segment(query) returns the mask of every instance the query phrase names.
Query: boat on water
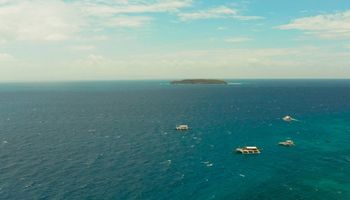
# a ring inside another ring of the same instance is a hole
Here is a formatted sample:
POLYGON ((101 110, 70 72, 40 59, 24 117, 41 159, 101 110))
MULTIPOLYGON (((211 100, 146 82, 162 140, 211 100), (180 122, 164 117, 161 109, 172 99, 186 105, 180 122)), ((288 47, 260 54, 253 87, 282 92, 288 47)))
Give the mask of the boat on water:
POLYGON ((177 127, 176 125, 176 130, 182 131, 189 130, 189 126, 187 125, 178 125, 177 127))
POLYGON ((282 118, 282 119, 287 122, 290 122, 294 120, 291 116, 288 115, 282 118))
POLYGON ((259 154, 261 153, 261 149, 257 148, 259 147, 253 146, 246 146, 244 147, 236 148, 236 152, 238 153, 245 154, 259 154))
POLYGON ((282 146, 290 147, 295 145, 293 141, 291 140, 287 140, 285 141, 277 143, 282 146))

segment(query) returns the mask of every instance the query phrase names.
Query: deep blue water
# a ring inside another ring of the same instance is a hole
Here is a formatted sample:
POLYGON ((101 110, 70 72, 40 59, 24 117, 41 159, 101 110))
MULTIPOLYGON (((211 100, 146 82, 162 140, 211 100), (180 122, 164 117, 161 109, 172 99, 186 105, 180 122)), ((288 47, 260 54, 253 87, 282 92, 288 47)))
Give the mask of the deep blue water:
POLYGON ((235 80, 243 84, 219 85, 170 85, 165 81, 134 81, 55 83, 18 83, 0 84, 0 199, 197 199, 258 200, 273 199, 294 200, 298 199, 315 200, 350 199, 350 80, 235 80), (255 145, 263 148, 261 155, 239 155, 232 152, 234 148, 246 145, 255 145), (289 148, 279 147, 277 143, 288 138, 293 139, 297 146, 289 148), (190 131, 183 133, 174 131, 174 126, 185 123, 192 127, 190 131), (286 123, 280 119, 286 115, 291 115, 299 120, 291 123, 286 123))

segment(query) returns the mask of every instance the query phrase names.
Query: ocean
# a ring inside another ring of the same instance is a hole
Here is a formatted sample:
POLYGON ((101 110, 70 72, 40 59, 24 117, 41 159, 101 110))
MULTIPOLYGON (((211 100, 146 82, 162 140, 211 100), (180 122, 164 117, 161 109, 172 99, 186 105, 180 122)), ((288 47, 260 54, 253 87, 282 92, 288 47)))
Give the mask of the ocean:
POLYGON ((131 199, 154 200, 185 199, 204 200, 208 199, 239 200, 298 200, 343 200, 350 199, 350 80, 231 80, 229 85, 170 85, 168 81, 124 81, 45 83, 0 83, 0 199, 114 199, 118 200, 131 199), (258 155, 241 155, 234 152, 235 148, 249 145, 261 147, 263 151, 258 155), (292 139, 297 146, 287 148, 276 144, 287 139, 292 139), (190 130, 182 133, 173 129, 180 124, 189 124, 190 130), (288 114, 298 121, 284 122, 281 118, 288 114))

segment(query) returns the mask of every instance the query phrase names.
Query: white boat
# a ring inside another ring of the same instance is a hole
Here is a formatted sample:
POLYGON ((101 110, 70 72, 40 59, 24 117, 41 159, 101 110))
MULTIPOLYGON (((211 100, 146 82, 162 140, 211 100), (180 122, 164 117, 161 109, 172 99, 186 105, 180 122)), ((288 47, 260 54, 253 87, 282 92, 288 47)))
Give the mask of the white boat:
POLYGON ((285 141, 277 143, 282 146, 290 147, 295 145, 293 141, 291 140, 287 140, 285 141))
POLYGON ((282 118, 282 119, 287 122, 290 122, 294 120, 291 116, 288 115, 282 118))
POLYGON ((187 125, 178 125, 177 127, 176 125, 176 130, 182 130, 180 131, 189 130, 189 126, 187 125))
POLYGON ((245 154, 260 154, 261 152, 259 148, 255 146, 246 146, 244 147, 236 148, 236 152, 238 153, 245 154))

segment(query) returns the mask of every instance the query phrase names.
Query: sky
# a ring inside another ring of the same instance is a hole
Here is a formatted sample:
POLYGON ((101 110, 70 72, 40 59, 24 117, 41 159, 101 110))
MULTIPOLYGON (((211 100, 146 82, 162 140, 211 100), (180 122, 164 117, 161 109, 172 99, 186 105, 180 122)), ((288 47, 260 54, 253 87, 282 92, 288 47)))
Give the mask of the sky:
POLYGON ((350 78, 350 0, 187 0, 0 0, 0 81, 34 81, 101 80, 166 79, 199 78, 221 78, 225 79, 264 78, 350 78))

